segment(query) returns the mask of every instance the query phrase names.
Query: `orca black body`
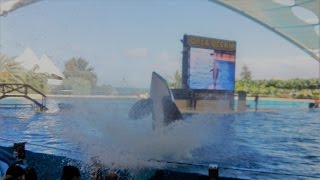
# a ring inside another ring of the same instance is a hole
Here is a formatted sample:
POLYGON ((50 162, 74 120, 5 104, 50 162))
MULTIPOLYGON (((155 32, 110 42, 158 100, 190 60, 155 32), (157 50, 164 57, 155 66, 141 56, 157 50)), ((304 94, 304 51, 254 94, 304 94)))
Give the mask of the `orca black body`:
POLYGON ((66 103, 58 103, 59 110, 62 111, 69 111, 73 109, 74 108, 72 104, 66 103))

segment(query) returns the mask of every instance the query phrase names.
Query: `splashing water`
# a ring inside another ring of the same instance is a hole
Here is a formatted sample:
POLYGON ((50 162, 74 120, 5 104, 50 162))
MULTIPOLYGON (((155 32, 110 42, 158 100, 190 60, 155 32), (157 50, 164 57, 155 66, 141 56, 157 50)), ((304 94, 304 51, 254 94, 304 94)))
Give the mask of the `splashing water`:
POLYGON ((97 157, 105 165, 109 167, 120 168, 140 168, 151 165, 150 159, 166 159, 178 161, 191 159, 193 151, 208 142, 209 132, 212 131, 208 128, 206 119, 188 119, 185 121, 178 121, 160 130, 153 131, 152 128, 151 116, 138 121, 133 121, 128 118, 126 112, 121 105, 113 105, 98 108, 87 105, 77 108, 77 112, 70 114, 69 121, 72 122, 63 132, 65 138, 69 138, 72 142, 76 142, 80 147, 81 151, 87 155, 87 160, 91 157, 97 157))

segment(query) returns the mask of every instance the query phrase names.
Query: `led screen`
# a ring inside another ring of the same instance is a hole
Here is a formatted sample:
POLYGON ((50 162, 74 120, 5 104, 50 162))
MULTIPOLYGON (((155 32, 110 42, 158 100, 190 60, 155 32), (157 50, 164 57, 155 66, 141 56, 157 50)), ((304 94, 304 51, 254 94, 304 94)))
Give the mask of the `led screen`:
POLYGON ((189 83, 189 89, 199 89, 222 90, 234 90, 235 82, 235 51, 218 50, 212 49, 208 49, 196 48, 192 47, 190 50, 189 83))

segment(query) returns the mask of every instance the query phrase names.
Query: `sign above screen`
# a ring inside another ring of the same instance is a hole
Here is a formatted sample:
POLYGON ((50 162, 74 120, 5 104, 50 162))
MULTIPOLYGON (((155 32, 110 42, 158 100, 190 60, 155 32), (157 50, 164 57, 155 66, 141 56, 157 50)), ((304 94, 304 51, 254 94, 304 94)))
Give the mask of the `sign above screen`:
POLYGON ((235 51, 236 49, 236 42, 234 41, 224 40, 212 38, 200 37, 202 36, 185 35, 185 40, 187 45, 191 47, 201 48, 206 49, 211 49, 229 51, 235 51))

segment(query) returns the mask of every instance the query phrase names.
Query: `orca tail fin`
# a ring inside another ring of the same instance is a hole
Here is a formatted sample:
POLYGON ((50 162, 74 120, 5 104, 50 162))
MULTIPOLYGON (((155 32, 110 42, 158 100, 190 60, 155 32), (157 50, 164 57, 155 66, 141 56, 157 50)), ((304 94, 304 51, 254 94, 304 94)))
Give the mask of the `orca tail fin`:
POLYGON ((135 119, 133 120, 141 119, 145 117, 146 117, 151 114, 152 110, 152 102, 151 98, 146 98, 148 99, 142 99, 138 101, 130 108, 129 113, 128 115, 130 119, 135 119))

